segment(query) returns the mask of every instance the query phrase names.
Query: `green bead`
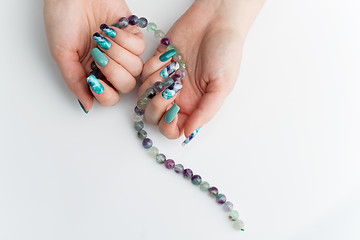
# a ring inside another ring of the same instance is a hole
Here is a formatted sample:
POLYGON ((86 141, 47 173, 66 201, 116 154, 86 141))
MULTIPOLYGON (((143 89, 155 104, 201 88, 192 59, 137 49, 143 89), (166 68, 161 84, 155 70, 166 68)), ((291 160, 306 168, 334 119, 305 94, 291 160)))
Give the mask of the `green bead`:
POLYGON ((134 122, 134 126, 135 130, 140 131, 144 128, 144 123, 141 121, 137 122, 134 122))
POLYGON ((156 30, 154 33, 155 38, 160 39, 162 39, 165 35, 165 33, 161 30, 156 30))
POLYGON ((145 130, 142 130, 138 131, 137 135, 140 140, 144 140, 147 136, 147 132, 145 130))
POLYGON ((208 190, 210 186, 210 184, 208 182, 204 181, 200 184, 200 189, 203 191, 208 191, 208 190))
POLYGON ((235 210, 232 210, 230 211, 228 217, 229 215, 229 219, 233 220, 231 221, 236 221, 239 217, 239 213, 235 210))
POLYGON ((149 154, 153 157, 156 157, 157 156, 159 152, 158 148, 154 147, 152 147, 148 149, 149 154))
POLYGON ((182 69, 186 69, 186 67, 187 67, 185 62, 184 61, 180 61, 179 64, 180 68, 182 69))
POLYGON ((183 61, 183 59, 184 59, 182 54, 181 53, 177 53, 174 57, 173 55, 173 60, 179 62, 179 61, 183 61))
POLYGON ((148 23, 147 27, 147 31, 150 32, 155 32, 157 29, 157 25, 155 23, 151 22, 149 23, 148 23))
POLYGON ((170 45, 167 47, 167 51, 174 49, 177 51, 178 51, 176 46, 174 45, 170 45))
POLYGON ((146 104, 140 100, 138 100, 137 105, 138 108, 142 110, 145 110, 147 105, 147 102, 146 104))
POLYGON ((164 163, 166 160, 166 156, 163 154, 157 154, 156 157, 156 161, 159 163, 164 163))

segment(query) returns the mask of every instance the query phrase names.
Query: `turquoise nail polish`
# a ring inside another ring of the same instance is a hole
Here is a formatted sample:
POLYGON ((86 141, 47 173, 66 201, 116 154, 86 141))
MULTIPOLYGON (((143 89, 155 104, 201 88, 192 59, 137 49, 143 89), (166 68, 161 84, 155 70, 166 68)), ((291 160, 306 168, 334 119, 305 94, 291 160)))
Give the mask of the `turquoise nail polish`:
POLYGON ((95 93, 100 94, 102 94, 104 90, 104 87, 103 86, 99 81, 94 75, 90 75, 87 79, 87 81, 89 85, 95 93))
POLYGON ((87 114, 89 111, 86 111, 83 105, 82 104, 78 98, 78 101, 83 111, 87 114))
POLYGON ((116 36, 116 31, 112 28, 105 24, 102 24, 100 27, 101 30, 110 37, 113 38, 116 36))
POLYGON ((171 86, 170 86, 162 92, 162 96, 166 99, 169 99, 173 97, 183 86, 181 82, 179 81, 174 82, 171 86))
POLYGON ((175 103, 167 112, 164 119, 166 123, 171 123, 179 111, 180 109, 180 107, 175 103))
POLYGON ((97 48, 95 48, 91 50, 91 54, 94 59, 99 65, 103 67, 107 65, 108 61, 107 57, 97 48))
POLYGON ((177 53, 176 49, 172 49, 166 52, 161 55, 160 55, 159 59, 161 62, 165 62, 166 61, 172 57, 177 53))
POLYGON ((93 38, 99 46, 105 50, 107 50, 111 47, 111 43, 105 38, 100 34, 99 33, 95 33, 93 36, 93 38))
POLYGON ((190 142, 197 134, 199 132, 200 128, 198 128, 193 132, 192 132, 188 138, 186 138, 182 144, 184 146, 190 142))

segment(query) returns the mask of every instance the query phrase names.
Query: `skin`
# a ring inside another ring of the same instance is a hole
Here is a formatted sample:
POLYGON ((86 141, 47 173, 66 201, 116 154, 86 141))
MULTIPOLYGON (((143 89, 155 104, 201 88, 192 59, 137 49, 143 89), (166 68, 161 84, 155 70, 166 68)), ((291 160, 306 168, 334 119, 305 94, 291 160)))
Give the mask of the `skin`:
MULTIPOLYGON (((183 133, 187 137, 197 128, 201 127, 215 115, 233 88, 239 72, 242 52, 244 41, 250 27, 263 4, 264 0, 227 0, 221 1, 197 0, 188 10, 172 27, 166 35, 183 55, 187 66, 188 75, 182 81, 183 87, 173 98, 166 100, 159 94, 151 100, 146 109, 145 119, 152 124, 158 124, 161 132, 169 138, 179 138, 183 133), (180 111, 170 125, 164 121, 166 111, 175 103, 180 107, 180 111)), ((159 60, 159 56, 166 51, 165 46, 159 45, 154 56, 145 63, 141 78, 143 83, 138 92, 139 97, 157 81, 162 81, 159 72, 170 63, 170 60, 164 63, 159 60)))
POLYGON ((107 1, 101 0, 44 0, 44 18, 48 42, 51 53, 59 68, 65 81, 70 89, 77 97, 88 112, 92 108, 94 97, 101 105, 108 106, 116 104, 120 99, 119 92, 124 93, 130 92, 135 86, 136 82, 134 76, 140 75, 143 66, 143 62, 139 56, 145 49, 145 44, 143 35, 138 27, 130 26, 123 30, 112 28, 117 31, 117 35, 113 40, 101 32, 100 25, 104 23, 110 25, 117 22, 121 16, 130 16, 131 13, 124 1, 114 0, 107 1), (99 47, 104 53, 109 60, 109 64, 103 68, 97 65, 104 75, 100 81, 104 87, 104 92, 101 94, 97 94, 90 89, 87 83, 86 78, 91 70, 90 65, 93 60, 90 51, 98 45, 91 37, 95 32, 99 32, 109 40, 112 44, 110 50, 104 50, 99 47), (126 56, 122 59, 121 55, 126 56))

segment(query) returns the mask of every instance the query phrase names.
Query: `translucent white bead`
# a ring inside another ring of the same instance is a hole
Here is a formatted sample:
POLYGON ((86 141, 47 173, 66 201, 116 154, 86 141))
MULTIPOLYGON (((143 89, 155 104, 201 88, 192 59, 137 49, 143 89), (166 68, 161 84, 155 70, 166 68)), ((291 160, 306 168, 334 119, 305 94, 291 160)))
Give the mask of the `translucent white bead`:
POLYGON ((138 115, 134 113, 133 115, 133 119, 135 122, 139 122, 143 120, 143 115, 138 115))
POLYGON ((241 220, 239 219, 235 221, 233 226, 234 226, 235 229, 239 230, 243 230, 244 228, 244 222, 241 220))
POLYGON ((154 33, 155 38, 160 39, 162 39, 165 35, 165 33, 161 30, 156 30, 154 33))
POLYGON ((152 147, 148 149, 149 154, 153 157, 156 158, 156 156, 157 156, 159 152, 158 148, 154 147, 152 147))

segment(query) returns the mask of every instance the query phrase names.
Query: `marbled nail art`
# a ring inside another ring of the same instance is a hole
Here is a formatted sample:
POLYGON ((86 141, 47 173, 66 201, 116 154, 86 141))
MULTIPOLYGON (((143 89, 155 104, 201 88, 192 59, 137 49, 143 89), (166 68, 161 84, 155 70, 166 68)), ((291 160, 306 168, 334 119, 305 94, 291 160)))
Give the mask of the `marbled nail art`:
POLYGON ((166 78, 176 71, 180 67, 178 62, 174 62, 170 64, 160 72, 160 76, 164 78, 166 78))
POLYGON ((101 30, 110 37, 113 38, 116 36, 116 31, 112 28, 105 24, 102 24, 100 27, 101 30))
POLYGON ((195 137, 198 132, 199 132, 200 128, 198 128, 193 132, 192 132, 188 138, 186 138, 182 144, 183 146, 187 144, 195 137))
POLYGON ((108 50, 110 48, 111 44, 109 41, 100 34, 99 33, 95 33, 93 36, 93 38, 99 46, 105 50, 108 50))
POLYGON ((104 92, 104 88, 102 84, 99 81, 94 75, 90 75, 87 79, 88 85, 91 87, 94 92, 98 94, 102 94, 104 92))
POLYGON ((181 82, 179 81, 174 82, 173 84, 163 91, 162 95, 165 99, 169 99, 173 97, 183 86, 181 82))

